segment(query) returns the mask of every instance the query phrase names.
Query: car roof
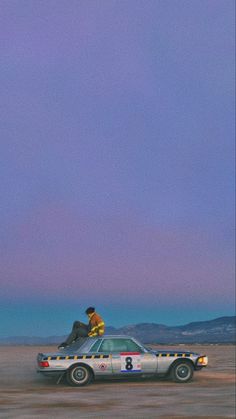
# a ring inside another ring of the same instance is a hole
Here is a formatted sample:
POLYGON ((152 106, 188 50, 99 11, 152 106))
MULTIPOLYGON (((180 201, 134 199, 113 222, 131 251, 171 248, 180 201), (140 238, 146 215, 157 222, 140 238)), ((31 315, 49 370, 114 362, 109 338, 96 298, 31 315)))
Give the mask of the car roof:
POLYGON ((115 339, 119 338, 120 340, 120 338, 125 339, 134 339, 133 337, 126 335, 104 335, 96 338, 111 339, 109 338, 115 339))
POLYGON ((135 340, 138 344, 142 345, 143 344, 137 341, 133 337, 125 335, 102 335, 104 336, 91 337, 87 337, 79 339, 70 346, 67 348, 61 350, 64 352, 72 352, 76 350, 78 352, 85 352, 89 350, 94 343, 98 340, 121 339, 130 339, 135 340))

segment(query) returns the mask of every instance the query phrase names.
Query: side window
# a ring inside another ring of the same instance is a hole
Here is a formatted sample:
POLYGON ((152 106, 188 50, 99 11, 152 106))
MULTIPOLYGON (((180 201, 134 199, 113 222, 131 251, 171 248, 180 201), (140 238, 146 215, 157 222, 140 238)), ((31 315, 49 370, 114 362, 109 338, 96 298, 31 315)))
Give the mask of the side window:
POLYGON ((114 350, 114 340, 110 339, 104 339, 99 349, 99 352, 113 352, 114 350))
POLYGON ((129 352, 142 352, 142 349, 134 342, 130 339, 122 339, 116 338, 118 339, 104 339, 99 349, 99 352, 108 352, 112 353, 129 352))
POLYGON ((101 342, 101 339, 98 339, 92 346, 89 351, 90 352, 97 352, 99 346, 101 342))

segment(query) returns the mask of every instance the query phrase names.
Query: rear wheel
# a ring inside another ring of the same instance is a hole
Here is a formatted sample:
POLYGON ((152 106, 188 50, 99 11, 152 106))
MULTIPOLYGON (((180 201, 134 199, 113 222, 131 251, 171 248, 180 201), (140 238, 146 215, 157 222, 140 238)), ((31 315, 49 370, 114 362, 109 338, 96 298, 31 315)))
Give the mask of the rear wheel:
POLYGON ((91 372, 89 369, 89 368, 84 365, 75 365, 68 370, 66 375, 67 381, 70 385, 75 386, 82 386, 86 385, 90 383, 93 377, 91 372))
POLYGON ((194 370, 193 365, 189 362, 185 361, 181 361, 177 363, 172 367, 170 375, 172 380, 176 382, 183 383, 187 382, 191 380, 193 376, 193 372, 194 370))

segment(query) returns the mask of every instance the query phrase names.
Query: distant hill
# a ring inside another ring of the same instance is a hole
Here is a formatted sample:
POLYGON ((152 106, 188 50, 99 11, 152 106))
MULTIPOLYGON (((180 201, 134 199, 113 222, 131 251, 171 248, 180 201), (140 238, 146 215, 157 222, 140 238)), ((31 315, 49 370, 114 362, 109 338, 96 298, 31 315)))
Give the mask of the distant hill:
POLYGON ((127 326, 111 331, 115 334, 117 333, 128 334, 139 339, 144 342, 149 343, 226 343, 235 342, 236 330, 236 316, 229 317, 223 317, 208 321, 195 322, 180 326, 168 326, 152 323, 147 323, 127 326))
MULTIPOLYGON (((182 343, 235 343, 236 331, 236 316, 230 316, 228 317, 223 317, 208 321, 193 322, 182 326, 166 326, 161 324, 151 323, 143 323, 134 325, 130 325, 119 328, 109 327, 106 328, 106 334, 121 334, 130 335, 145 343, 173 344, 182 343)), ((53 344, 57 345, 65 340, 65 336, 35 337, 22 336, 16 336, 14 337, 0 338, 0 345, 42 345, 53 344)))

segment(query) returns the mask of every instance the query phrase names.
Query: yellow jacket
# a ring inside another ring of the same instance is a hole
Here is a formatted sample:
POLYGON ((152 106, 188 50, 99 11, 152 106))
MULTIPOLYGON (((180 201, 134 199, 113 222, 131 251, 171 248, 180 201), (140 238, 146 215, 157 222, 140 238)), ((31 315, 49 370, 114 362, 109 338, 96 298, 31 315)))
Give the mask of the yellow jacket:
POLYGON ((105 324, 103 320, 100 315, 95 312, 90 316, 89 327, 89 331, 88 336, 90 337, 101 336, 104 334, 105 330, 105 324))

